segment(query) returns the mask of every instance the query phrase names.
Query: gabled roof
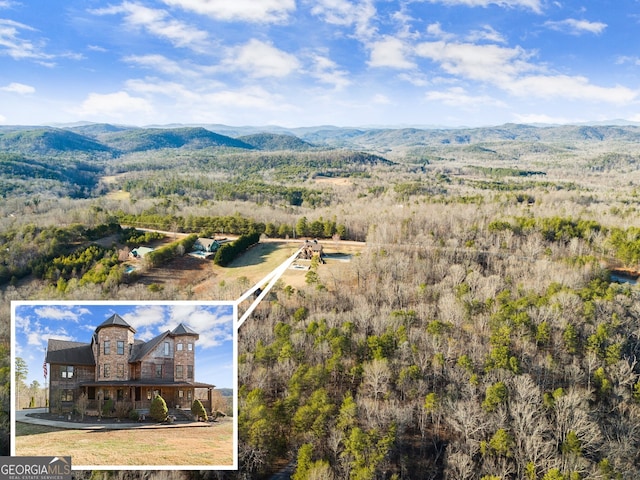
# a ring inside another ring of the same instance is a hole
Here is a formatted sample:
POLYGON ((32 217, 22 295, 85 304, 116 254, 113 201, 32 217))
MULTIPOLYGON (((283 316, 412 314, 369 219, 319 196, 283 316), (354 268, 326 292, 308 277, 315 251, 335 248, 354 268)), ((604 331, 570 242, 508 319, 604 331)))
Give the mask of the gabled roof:
POLYGON ((199 337, 199 334, 192 329, 182 323, 181 323, 170 333, 173 335, 194 335, 198 337, 199 337))
POLYGON ((86 343, 76 342, 54 339, 49 339, 48 344, 45 362, 52 364, 87 365, 95 365, 95 361, 91 345, 86 343))
POLYGON ((129 362, 134 362, 139 361, 146 355, 151 351, 165 339, 170 333, 168 330, 164 332, 145 343, 134 343, 133 349, 129 358, 129 362))
POLYGON ((111 326, 116 326, 125 327, 132 331, 135 335, 136 330, 132 327, 121 317, 117 314, 114 314, 97 327, 95 331, 97 333, 100 329, 111 326))
MULTIPOLYGON (((92 343, 87 343, 75 342, 53 339, 49 339, 46 362, 58 364, 85 365, 95 365, 95 360, 93 354, 92 344, 97 342, 97 332, 102 328, 116 326, 130 329, 135 334, 135 330, 123 319, 119 315, 114 314, 97 327, 92 337, 92 343)), ((156 348, 166 337, 193 336, 199 339, 199 334, 189 327, 181 323, 172 331, 166 331, 146 342, 135 338, 129 357, 129 362, 134 362, 141 361, 145 356, 156 348)))
POLYGON ((206 238, 198 238, 195 243, 194 246, 200 246, 206 251, 212 251, 212 247, 215 246, 219 245, 218 241, 214 239, 206 238))

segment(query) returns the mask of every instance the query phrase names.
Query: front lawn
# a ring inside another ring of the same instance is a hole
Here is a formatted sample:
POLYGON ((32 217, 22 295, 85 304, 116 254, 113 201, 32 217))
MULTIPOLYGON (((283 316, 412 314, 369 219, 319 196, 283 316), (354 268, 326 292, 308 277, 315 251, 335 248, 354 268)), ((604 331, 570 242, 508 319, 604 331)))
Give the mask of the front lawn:
POLYGON ((233 466, 233 419, 224 419, 205 427, 194 427, 112 430, 75 430, 46 427, 16 422, 15 442, 17 456, 71 456, 74 468, 80 466, 212 466, 229 467, 233 466))

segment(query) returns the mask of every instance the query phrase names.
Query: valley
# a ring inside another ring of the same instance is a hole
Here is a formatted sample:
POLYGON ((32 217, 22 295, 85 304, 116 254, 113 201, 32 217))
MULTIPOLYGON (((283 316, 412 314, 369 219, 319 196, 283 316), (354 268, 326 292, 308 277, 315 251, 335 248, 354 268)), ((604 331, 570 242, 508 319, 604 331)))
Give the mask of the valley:
POLYGON ((239 409, 238 472, 220 472, 220 478, 268 478, 285 465, 294 465, 294 478, 554 479, 637 478, 640 422, 640 293, 635 285, 621 281, 612 273, 640 271, 640 128, 636 126, 536 126, 510 124, 486 128, 458 129, 308 127, 297 129, 205 125, 149 128, 89 124, 65 128, 0 127, 0 266, 5 428, 4 449, 8 448, 10 305, 11 300, 235 300, 308 241, 316 240, 324 249, 325 263, 309 259, 287 272, 239 331, 238 356, 239 409), (189 238, 225 238, 233 241, 254 235, 259 239, 224 264, 188 256, 189 238), (171 246, 171 251, 148 262, 140 260, 136 274, 125 273, 132 248, 171 246))

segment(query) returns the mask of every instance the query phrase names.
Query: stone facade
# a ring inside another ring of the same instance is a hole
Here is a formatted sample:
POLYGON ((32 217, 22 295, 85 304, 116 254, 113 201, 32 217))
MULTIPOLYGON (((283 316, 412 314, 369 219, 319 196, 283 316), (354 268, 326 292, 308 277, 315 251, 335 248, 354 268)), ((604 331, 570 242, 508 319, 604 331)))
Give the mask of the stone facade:
POLYGON ((212 385, 195 382, 195 352, 198 333, 181 324, 172 331, 167 331, 146 342, 135 339, 135 330, 118 315, 114 315, 96 328, 89 344, 50 339, 46 360, 50 365, 50 406, 69 411, 83 392, 87 395, 92 408, 98 409, 108 399, 129 404, 133 408, 146 408, 154 395, 162 395, 167 404, 188 408, 195 395, 195 388, 207 388, 211 398, 212 385))
POLYGON ((93 343, 92 348, 96 364, 94 381, 111 380, 130 380, 131 378, 129 363, 130 354, 134 343, 134 334, 135 330, 118 325, 113 325, 100 328, 96 330, 96 341, 93 343))
POLYGON ((176 380, 181 380, 192 381, 195 377, 195 357, 194 353, 196 337, 186 334, 175 337, 175 357, 174 361, 175 365, 174 372, 174 376, 176 380))

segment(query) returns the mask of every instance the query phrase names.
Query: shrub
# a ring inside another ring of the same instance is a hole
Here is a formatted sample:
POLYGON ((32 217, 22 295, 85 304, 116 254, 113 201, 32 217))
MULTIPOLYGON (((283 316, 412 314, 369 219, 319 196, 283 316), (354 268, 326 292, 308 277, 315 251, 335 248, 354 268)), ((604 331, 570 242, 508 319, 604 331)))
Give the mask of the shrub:
POLYGON ((107 399, 104 404, 102 408, 102 416, 106 417, 111 416, 113 410, 114 404, 113 400, 111 399, 107 399))
POLYGON ((157 249, 147 254, 145 258, 149 264, 154 267, 158 267, 179 256, 186 252, 190 251, 198 237, 197 235, 193 234, 181 240, 157 249))
POLYGON ((162 397, 158 395, 153 400, 150 407, 150 416, 155 420, 161 422, 166 420, 168 412, 168 409, 166 403, 162 397))
POLYGON ((140 414, 137 410, 133 409, 129 412, 129 419, 134 421, 138 421, 140 418, 140 414))
POLYGON ((115 413, 117 418, 122 419, 126 418, 129 414, 131 408, 129 404, 124 402, 116 402, 115 409, 115 413))
POLYGON ((75 407, 77 411, 81 416, 82 421, 84 421, 84 417, 86 414, 88 408, 88 404, 89 402, 86 393, 83 392, 78 399, 76 403, 75 407))
POLYGON ((201 416, 206 422, 208 419, 207 414, 205 409, 202 403, 199 399, 195 399, 192 404, 191 411, 195 418, 197 419, 201 416))
POLYGON ((214 263, 221 266, 226 266, 234 260, 238 256, 246 251, 251 246, 258 243, 260 238, 260 234, 254 231, 253 233, 242 235, 234 242, 224 244, 218 249, 214 258, 214 263))

